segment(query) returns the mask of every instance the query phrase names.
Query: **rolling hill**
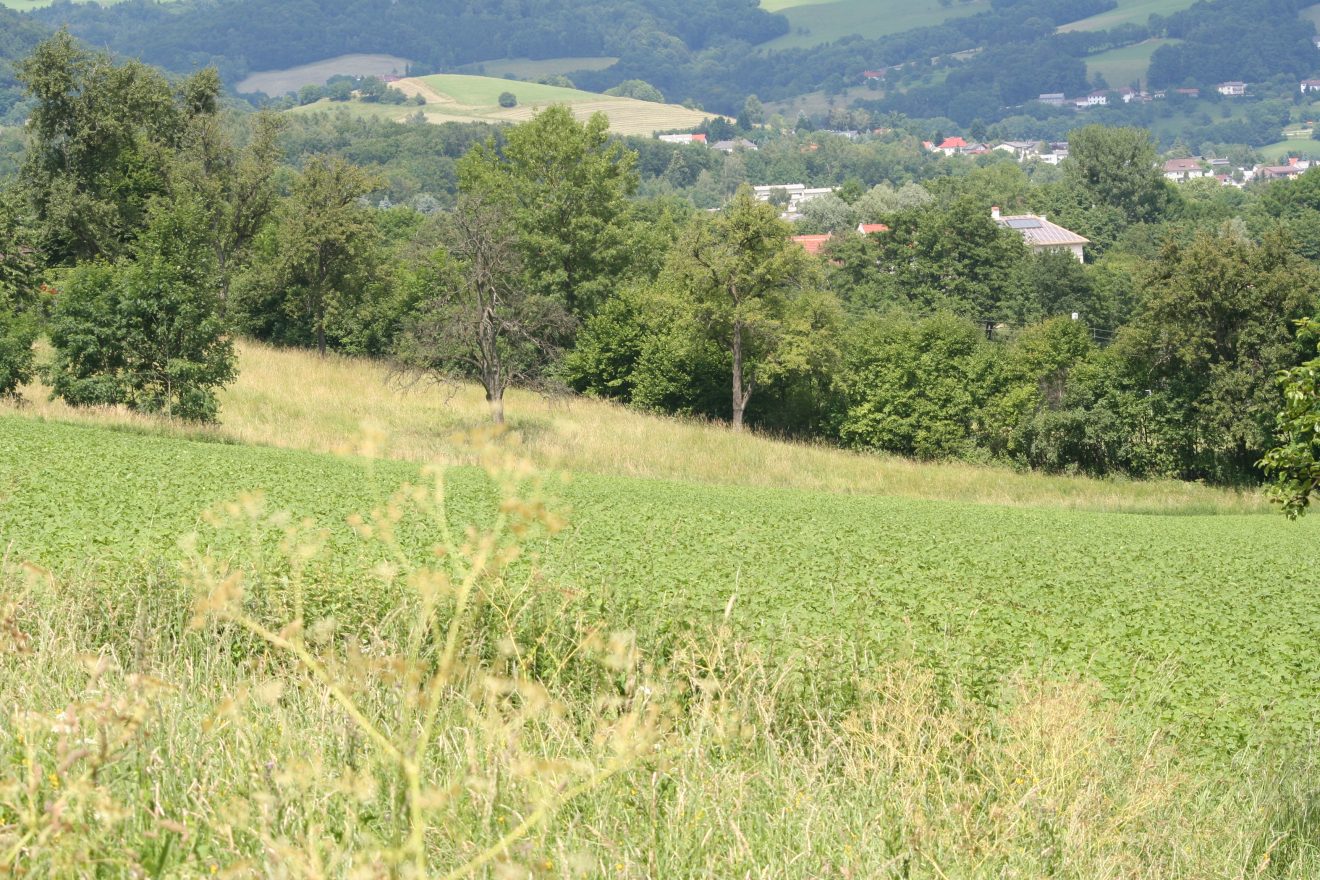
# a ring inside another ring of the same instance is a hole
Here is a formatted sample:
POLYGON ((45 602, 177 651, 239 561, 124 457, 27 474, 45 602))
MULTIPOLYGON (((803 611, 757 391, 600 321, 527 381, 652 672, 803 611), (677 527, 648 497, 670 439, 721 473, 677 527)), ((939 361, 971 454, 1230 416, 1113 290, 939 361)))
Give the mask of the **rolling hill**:
POLYGON ((375 116, 401 121, 421 111, 430 122, 502 122, 515 123, 527 120, 539 110, 552 104, 568 104, 578 118, 585 119, 597 112, 605 113, 611 120, 611 129, 621 134, 648 135, 658 131, 693 128, 715 115, 679 106, 604 95, 575 89, 483 76, 450 74, 403 79, 393 85, 409 96, 422 96, 426 102, 425 106, 318 102, 289 111, 297 114, 342 107, 356 114, 375 116), (513 93, 519 102, 511 108, 500 107, 499 96, 505 92, 513 93))
POLYGON ((855 34, 869 39, 893 34, 914 28, 938 25, 950 19, 989 10, 989 0, 957 0, 951 3, 943 3, 938 0, 762 0, 761 8, 782 14, 789 20, 790 29, 788 33, 764 44, 764 48, 775 49, 806 47, 834 41, 855 34))

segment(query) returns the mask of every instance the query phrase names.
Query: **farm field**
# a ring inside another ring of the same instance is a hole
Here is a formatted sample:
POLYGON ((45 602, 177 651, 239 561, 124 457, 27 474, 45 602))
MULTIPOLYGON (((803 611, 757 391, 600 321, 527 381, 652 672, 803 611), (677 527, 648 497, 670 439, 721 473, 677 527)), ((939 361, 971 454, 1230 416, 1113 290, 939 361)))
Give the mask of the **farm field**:
POLYGON ((662 104, 609 96, 578 90, 484 76, 447 74, 401 80, 393 85, 410 96, 423 95, 426 106, 365 104, 358 102, 319 102, 292 109, 291 113, 307 113, 342 107, 355 114, 381 117, 400 121, 421 111, 430 122, 521 122, 531 118, 538 110, 555 103, 569 104, 577 118, 585 120, 598 111, 609 116, 612 130, 622 134, 649 135, 657 131, 694 128, 713 115, 670 104, 662 104), (505 91, 514 93, 520 103, 514 108, 500 108, 497 97, 505 91))
POLYGON ((1059 852, 1081 877, 1191 878, 1313 877, 1320 865, 1309 804, 1320 778, 1307 750, 1320 720, 1319 583, 1296 552, 1315 543, 1320 523, 1262 514, 1254 499, 1201 489, 1063 479, 863 457, 641 415, 586 401, 508 400, 515 435, 467 444, 452 435, 480 423, 482 404, 474 389, 391 388, 370 362, 242 345, 239 381, 222 398, 222 426, 194 430, 115 412, 70 413, 27 387, 28 406, 0 410, 0 700, 24 710, 0 716, 0 781, 0 834, 0 866, 46 876, 80 876, 89 858, 149 876, 250 876, 256 863, 297 876, 344 876, 409 855, 432 876, 485 876, 492 861, 518 877, 860 877, 1049 876, 1059 852), (457 680, 427 714, 403 698, 419 632, 409 621, 482 557, 486 531, 512 542, 480 586, 480 615, 437 608, 464 646, 457 680), (412 747, 411 721, 436 735, 400 793, 397 749, 412 747), (550 468, 539 491, 524 471, 483 470, 508 452, 550 468), (437 461, 444 483, 430 483, 421 462, 437 461), (528 518, 528 529, 500 531, 507 517, 528 518), (390 493, 406 481, 436 489, 390 493))
POLYGON ((827 43, 855 33, 870 39, 920 27, 933 26, 953 18, 988 10, 991 5, 985 0, 956 0, 949 4, 942 4, 937 0, 762 0, 762 8, 786 15, 790 25, 789 33, 763 44, 763 48, 777 49, 805 47, 827 43))
POLYGON ((497 77, 511 76, 518 79, 535 80, 555 75, 569 74, 582 70, 604 70, 619 61, 616 57, 600 57, 567 57, 544 59, 515 58, 495 59, 464 66, 458 72, 463 73, 497 77))
POLYGON ((1144 89, 1152 53, 1162 45, 1180 42, 1176 40, 1160 39, 1151 39, 1135 45, 1118 48, 1086 57, 1088 78, 1098 74, 1103 75, 1111 87, 1116 88, 1128 86, 1139 81, 1144 89))
POLYGON ((1151 14, 1166 15, 1191 7, 1193 0, 1118 0, 1118 5, 1116 9, 1061 26, 1061 31, 1078 30, 1096 30, 1109 29, 1126 23, 1145 24, 1151 14))
POLYGON ((385 54, 350 54, 281 70, 266 71, 253 73, 236 85, 236 90, 243 95, 261 92, 273 97, 296 91, 306 85, 321 85, 334 75, 359 76, 380 76, 405 73, 409 63, 407 59, 385 54))

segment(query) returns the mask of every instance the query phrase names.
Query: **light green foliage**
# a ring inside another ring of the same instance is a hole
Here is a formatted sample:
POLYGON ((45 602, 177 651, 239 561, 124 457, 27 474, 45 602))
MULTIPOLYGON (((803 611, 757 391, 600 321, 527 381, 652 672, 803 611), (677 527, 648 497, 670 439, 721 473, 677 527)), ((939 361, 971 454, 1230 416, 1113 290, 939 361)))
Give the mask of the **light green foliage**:
POLYGON ((660 103, 665 103, 665 98, 662 92, 654 86, 642 80, 636 79, 627 80, 612 88, 606 90, 604 94, 612 96, 633 98, 639 100, 660 103))
POLYGON ((978 327, 964 318, 938 316, 915 322, 874 317, 864 319, 851 331, 837 383, 845 401, 837 432, 843 443, 854 448, 887 451, 926 459, 965 456, 975 447, 974 431, 979 403, 993 381, 994 353, 978 327))
POLYGON ((922 206, 930 202, 933 198, 928 191, 918 184, 909 182, 897 188, 884 181, 868 190, 854 205, 859 214, 861 222, 870 223, 877 223, 894 213, 922 206))
POLYGON ((50 339, 56 355, 48 373, 53 394, 76 406, 123 405, 131 409, 190 420, 211 421, 217 416, 216 388, 234 379, 234 351, 218 312, 214 263, 205 240, 205 212, 198 201, 158 201, 152 205, 147 224, 130 257, 114 262, 86 262, 70 272, 64 280, 51 316, 50 339))
POLYGON ((757 388, 794 375, 802 376, 821 371, 831 359, 837 315, 830 298, 806 294, 817 283, 818 269, 802 249, 790 241, 790 227, 778 218, 776 209, 755 199, 749 187, 742 187, 723 211, 710 221, 698 217, 675 248, 669 271, 678 289, 689 297, 693 310, 709 335, 729 350, 732 375, 731 411, 733 428, 741 430, 748 401, 757 388))
POLYGON ((597 113, 586 123, 578 123, 567 106, 555 105, 510 131, 501 150, 492 141, 474 148, 459 163, 460 188, 508 211, 517 233, 528 283, 539 295, 558 298, 575 316, 590 314, 627 269, 630 251, 629 232, 621 222, 627 209, 626 200, 637 188, 636 155, 608 138, 608 119, 597 113))
MULTIPOLYGON (((1312 496, 1320 484, 1320 359, 1314 359, 1284 372, 1280 377, 1285 405, 1277 419, 1276 436, 1279 445, 1267 452, 1261 464, 1272 479, 1271 493, 1290 518, 1296 518, 1308 510, 1312 496)), ((1308 320, 1301 323, 1303 334, 1312 337, 1320 335, 1320 323, 1308 320)))
POLYGON ((1065 164, 1065 185, 1075 190, 1087 204, 1106 205, 1118 211, 1128 223, 1157 220, 1174 197, 1171 184, 1162 177, 1149 131, 1135 128, 1112 128, 1091 124, 1069 134, 1069 158, 1065 164))
POLYGON ((843 233, 853 232, 858 224, 858 210, 834 193, 812 199, 802 206, 802 219, 795 224, 797 231, 804 234, 843 233))

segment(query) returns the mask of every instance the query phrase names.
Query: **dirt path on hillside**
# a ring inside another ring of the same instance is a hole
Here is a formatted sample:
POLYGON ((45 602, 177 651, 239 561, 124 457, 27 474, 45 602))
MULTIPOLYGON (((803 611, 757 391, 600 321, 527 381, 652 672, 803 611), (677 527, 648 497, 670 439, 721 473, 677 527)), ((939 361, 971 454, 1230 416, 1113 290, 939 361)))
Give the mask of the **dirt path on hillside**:
POLYGON ((456 101, 450 97, 437 92, 418 78, 405 78, 391 84, 409 97, 413 97, 419 94, 430 104, 444 104, 457 105, 456 101))

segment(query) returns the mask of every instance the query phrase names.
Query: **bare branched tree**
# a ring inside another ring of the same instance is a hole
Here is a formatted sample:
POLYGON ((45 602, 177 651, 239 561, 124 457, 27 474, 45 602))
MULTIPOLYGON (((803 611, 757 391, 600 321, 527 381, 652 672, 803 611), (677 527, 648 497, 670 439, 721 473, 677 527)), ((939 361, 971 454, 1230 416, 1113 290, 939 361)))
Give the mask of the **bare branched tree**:
POLYGON ((476 195, 463 195, 450 219, 447 257, 436 266, 437 295, 420 310, 403 335, 397 352, 403 365, 415 374, 446 380, 476 379, 482 384, 494 423, 504 422, 504 392, 512 385, 536 385, 544 382, 546 370, 560 355, 560 343, 572 328, 573 318, 558 300, 528 292, 512 221, 498 207, 476 195))

